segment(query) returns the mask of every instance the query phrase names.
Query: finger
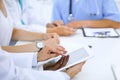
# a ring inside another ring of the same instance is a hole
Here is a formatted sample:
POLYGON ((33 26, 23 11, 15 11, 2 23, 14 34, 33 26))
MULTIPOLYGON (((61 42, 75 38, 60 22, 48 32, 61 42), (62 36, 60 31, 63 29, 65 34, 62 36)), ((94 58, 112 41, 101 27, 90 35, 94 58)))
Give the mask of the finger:
POLYGON ((77 31, 75 29, 67 26, 65 26, 65 30, 66 29, 70 31, 77 31))
POLYGON ((59 20, 61 21, 57 21, 53 22, 56 26, 64 25, 63 21, 59 20))
POLYGON ((63 56, 65 56, 65 53, 68 51, 62 51, 58 49, 56 49, 55 52, 60 55, 63 56))
POLYGON ((57 26, 53 24, 55 23, 48 23, 47 26, 47 28, 53 28, 57 26))
POLYGON ((55 52, 51 52, 50 54, 54 54, 58 55, 65 56, 65 53, 62 51, 56 50, 55 52))
POLYGON ((62 58, 54 65, 54 67, 56 70, 62 67, 61 66, 61 65, 63 62, 64 57, 60 57, 62 58))
POLYGON ((75 34, 75 32, 71 31, 65 31, 65 36, 67 36, 75 34))
POLYGON ((87 62, 83 61, 85 62, 81 62, 80 65, 83 65, 87 62))
POLYGON ((58 46, 57 49, 64 52, 65 54, 67 52, 64 47, 60 46, 58 46))
POLYGON ((60 58, 60 60, 55 64, 62 64, 63 60, 65 57, 64 56, 60 58))
POLYGON ((62 63, 61 67, 63 67, 67 64, 69 59, 69 55, 65 56, 65 58, 63 59, 63 63, 62 63))

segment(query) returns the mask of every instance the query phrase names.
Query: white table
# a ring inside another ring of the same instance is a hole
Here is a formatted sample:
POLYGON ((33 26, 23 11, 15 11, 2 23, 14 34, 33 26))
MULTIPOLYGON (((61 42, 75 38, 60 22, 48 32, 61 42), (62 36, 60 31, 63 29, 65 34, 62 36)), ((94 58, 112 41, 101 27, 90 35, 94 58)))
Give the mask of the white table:
POLYGON ((112 63, 116 64, 120 64, 120 38, 87 38, 82 36, 82 32, 79 30, 78 30, 76 35, 69 37, 62 37, 60 38, 63 43, 68 41, 69 43, 69 44, 73 42, 76 44, 76 43, 80 45, 83 44, 88 45, 92 45, 92 48, 91 49, 95 56, 87 61, 82 70, 77 76, 75 76, 73 80, 114 80, 114 78, 113 74, 111 70, 111 65, 112 63))

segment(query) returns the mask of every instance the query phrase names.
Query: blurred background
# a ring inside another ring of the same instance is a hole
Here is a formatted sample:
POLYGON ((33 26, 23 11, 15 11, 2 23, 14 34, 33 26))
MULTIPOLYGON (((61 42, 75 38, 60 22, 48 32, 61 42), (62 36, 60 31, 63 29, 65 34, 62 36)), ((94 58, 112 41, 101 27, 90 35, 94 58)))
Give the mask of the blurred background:
MULTIPOLYGON (((52 9, 52 1, 54 0, 36 0, 37 2, 37 6, 36 4, 37 9, 35 10, 39 10, 35 12, 40 16, 37 16, 41 18, 39 18, 40 20, 39 19, 40 23, 41 24, 45 24, 49 22, 50 22, 52 9)), ((119 10, 120 12, 120 0, 115 0, 119 10)))

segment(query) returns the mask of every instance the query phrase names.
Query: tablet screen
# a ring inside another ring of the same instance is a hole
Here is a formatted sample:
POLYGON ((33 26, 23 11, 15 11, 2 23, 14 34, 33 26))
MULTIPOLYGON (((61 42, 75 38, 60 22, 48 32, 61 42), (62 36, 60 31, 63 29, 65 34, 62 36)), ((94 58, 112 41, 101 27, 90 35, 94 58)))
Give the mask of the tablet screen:
POLYGON ((57 70, 58 71, 60 71, 70 67, 74 65, 84 61, 91 57, 90 53, 89 53, 88 49, 84 48, 86 47, 82 47, 80 48, 75 50, 69 53, 68 52, 69 58, 68 62, 66 66, 57 70))

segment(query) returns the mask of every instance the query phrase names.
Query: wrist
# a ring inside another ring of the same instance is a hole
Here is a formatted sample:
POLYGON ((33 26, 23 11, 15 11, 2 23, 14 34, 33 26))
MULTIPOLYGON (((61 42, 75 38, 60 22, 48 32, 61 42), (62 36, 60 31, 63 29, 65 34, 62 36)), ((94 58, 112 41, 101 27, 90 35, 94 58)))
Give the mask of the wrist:
POLYGON ((36 46, 36 42, 33 43, 29 45, 32 45, 30 46, 32 47, 28 48, 32 50, 32 48, 35 52, 39 50, 36 46))
POLYGON ((41 54, 40 56, 41 52, 38 52, 37 57, 37 62, 41 62, 42 61, 42 57, 41 54))
POLYGON ((46 38, 46 34, 44 33, 42 33, 42 40, 45 40, 46 38))
POLYGON ((66 74, 68 74, 71 79, 75 76, 74 75, 73 71, 66 70, 66 72, 65 70, 66 74))
POLYGON ((55 32, 55 28, 47 28, 47 33, 51 33, 55 32))
POLYGON ((40 41, 36 42, 36 47, 38 50, 39 53, 43 48, 44 46, 44 42, 38 42, 40 41))

